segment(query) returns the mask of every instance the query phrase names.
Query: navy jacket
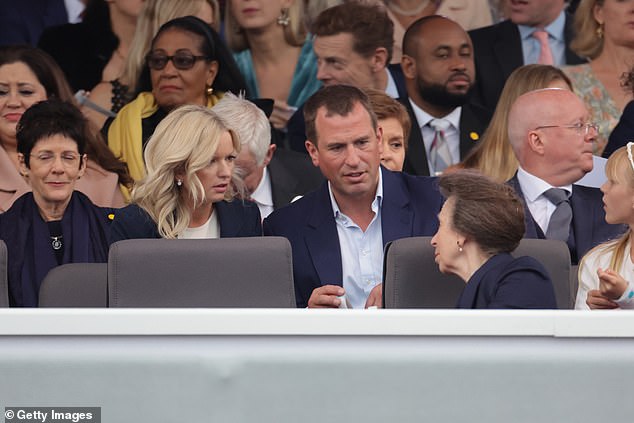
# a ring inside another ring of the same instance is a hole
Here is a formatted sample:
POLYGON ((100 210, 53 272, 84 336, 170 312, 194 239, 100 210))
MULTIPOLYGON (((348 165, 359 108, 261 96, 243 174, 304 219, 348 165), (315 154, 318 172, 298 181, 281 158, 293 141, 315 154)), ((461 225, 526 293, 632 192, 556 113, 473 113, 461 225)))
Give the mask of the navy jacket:
MULTIPOLYGON (((605 220, 605 213, 603 209, 602 194, 599 189, 577 185, 573 185, 573 189, 570 201, 573 214, 572 225, 572 233, 574 241, 570 240, 568 244, 570 249, 572 264, 576 264, 592 247, 621 235, 625 229, 623 225, 610 225, 605 220)), ((525 225, 526 229, 525 238, 538 239, 545 238, 543 232, 532 216, 529 210, 524 200, 525 215, 525 225)), ((516 176, 507 182, 523 200, 524 196, 516 176)))
POLYGON ((509 253, 502 253, 492 257, 486 262, 472 275, 458 300, 457 308, 478 309, 557 309, 554 289, 550 277, 543 265, 533 258, 526 256, 514 258, 509 253))
MULTIPOLYGON (((474 47, 474 58, 476 70, 476 83, 474 87, 474 102, 492 111, 495 109, 506 80, 513 71, 524 64, 520 34, 517 25, 509 20, 506 20, 493 25, 469 31, 474 47)), ((565 56, 566 65, 574 65, 586 62, 568 48, 573 36, 573 20, 571 14, 566 14, 564 36, 566 45, 565 56)))
MULTIPOLYGON (((257 206, 252 202, 237 200, 231 202, 221 201, 213 204, 218 216, 221 237, 239 237, 262 236, 260 212, 257 206)), ((161 238, 156 224, 144 210, 135 204, 131 204, 117 211, 111 226, 110 244, 120 240, 144 238, 161 238)))
POLYGON ((608 142, 602 154, 603 158, 608 158, 615 151, 621 147, 626 146, 629 141, 634 141, 634 101, 630 101, 626 106, 617 124, 609 136, 608 142))
MULTIPOLYGON (((319 189, 308 194, 301 199, 272 213, 264 222, 264 235, 288 237, 292 247, 293 265, 297 307, 306 307, 310 296, 313 290, 323 285, 342 285, 343 274, 341 253, 337 230, 326 181, 319 189)), ((383 196, 381 214, 383 245, 396 239, 414 236, 430 236, 436 232, 438 225, 437 214, 441 208, 442 200, 434 178, 413 176, 381 168, 383 177, 383 196)))

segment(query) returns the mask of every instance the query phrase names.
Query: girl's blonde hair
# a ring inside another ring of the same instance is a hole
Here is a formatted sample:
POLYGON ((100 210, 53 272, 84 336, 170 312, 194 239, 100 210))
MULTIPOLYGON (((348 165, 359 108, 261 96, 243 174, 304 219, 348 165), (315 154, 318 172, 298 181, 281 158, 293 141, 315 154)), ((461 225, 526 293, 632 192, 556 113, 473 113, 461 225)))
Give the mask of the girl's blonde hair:
MULTIPOLYGON (((208 166, 217 150, 221 137, 226 131, 230 133, 236 155, 240 150, 240 143, 235 133, 229 129, 221 118, 210 109, 195 105, 185 105, 174 110, 160 122, 147 144, 144 155, 147 171, 146 177, 139 182, 132 191, 132 201, 145 210, 157 225, 159 234, 165 238, 177 238, 189 225, 193 210, 201 205, 205 200, 205 190, 196 172, 208 166), (176 184, 177 174, 183 174, 182 187, 176 184)), ((225 195, 225 200, 231 200, 236 194, 236 190, 242 191, 243 182, 233 173, 230 186, 225 195)))
MULTIPOLYGON (((608 179, 628 186, 634 189, 634 166, 631 162, 628 156, 627 145, 616 150, 609 158, 606 165, 605 172, 608 179)), ((629 229, 624 235, 617 239, 604 244, 599 245, 594 249, 603 249, 602 254, 611 254, 609 268, 617 272, 619 271, 625 258, 625 252, 627 245, 631 238, 631 232, 629 229)), ((634 146, 631 148, 634 150, 634 146)))
MULTIPOLYGON (((284 27, 284 36, 287 43, 292 46, 299 47, 303 45, 305 41, 307 33, 304 15, 304 0, 294 0, 287 12, 289 21, 288 25, 284 27)), ((225 3, 225 35, 228 45, 233 51, 238 52, 249 48, 248 41, 244 32, 236 20, 232 12, 231 0, 225 3)))
POLYGON ((572 84, 568 77, 559 69, 549 65, 532 64, 523 66, 517 69, 510 75, 505 84, 492 118, 478 145, 472 149, 458 167, 467 168, 475 168, 499 182, 504 182, 513 177, 518 167, 518 161, 509 142, 508 129, 508 117, 511 106, 519 96, 532 90, 546 88, 552 83, 559 80, 564 81, 572 91, 572 84))
POLYGON ((220 14, 217 0, 146 0, 137 21, 137 25, 121 78, 122 83, 129 87, 128 93, 136 93, 137 85, 144 66, 146 56, 150 50, 152 41, 161 26, 172 19, 190 15, 196 15, 201 9, 205 1, 212 7, 214 18, 213 28, 217 31, 219 30, 220 14))

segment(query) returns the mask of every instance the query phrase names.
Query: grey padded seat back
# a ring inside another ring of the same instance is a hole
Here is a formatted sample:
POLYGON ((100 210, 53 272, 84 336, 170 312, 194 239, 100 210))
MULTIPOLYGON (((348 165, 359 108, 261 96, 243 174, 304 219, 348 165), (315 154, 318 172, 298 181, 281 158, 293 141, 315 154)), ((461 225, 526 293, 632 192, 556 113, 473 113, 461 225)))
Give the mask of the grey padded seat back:
POLYGON ((39 293, 39 307, 89 307, 100 308, 107 307, 107 263, 69 263, 52 268, 42 282, 39 293))
POLYGON ((569 309, 574 308, 574 301, 576 294, 576 288, 571 287, 575 278, 571 276, 571 261, 569 249, 564 241, 541 239, 522 239, 517 249, 513 252, 513 256, 517 257, 522 256, 530 256, 542 263, 547 270, 553 283, 558 309, 569 309))
POLYGON ((431 237, 411 237, 396 240, 386 245, 384 260, 384 307, 389 308, 454 308, 465 285, 464 281, 455 275, 445 275, 440 272, 434 260, 434 248, 430 245, 431 237))
MULTIPOLYGON (((455 275, 443 275, 434 260, 434 249, 430 243, 431 237, 413 237, 394 241, 386 246, 384 262, 384 303, 386 308, 453 308, 466 284, 455 275)), ((533 239, 523 239, 518 247, 512 254, 516 257, 527 255, 533 257, 542 263, 549 273, 553 282, 558 307, 568 309, 573 307, 576 290, 572 288, 570 254, 566 244, 560 241, 533 239)))
POLYGON ((3 240, 0 240, 0 307, 9 307, 8 286, 8 273, 7 269, 8 265, 8 256, 7 249, 6 245, 3 240))
POLYGON ((280 237, 253 237, 248 238, 194 239, 169 240, 165 239, 135 239, 116 242, 110 247, 108 265, 108 294, 110 307, 261 307, 292 308, 296 307, 293 281, 291 247, 287 239, 280 237))

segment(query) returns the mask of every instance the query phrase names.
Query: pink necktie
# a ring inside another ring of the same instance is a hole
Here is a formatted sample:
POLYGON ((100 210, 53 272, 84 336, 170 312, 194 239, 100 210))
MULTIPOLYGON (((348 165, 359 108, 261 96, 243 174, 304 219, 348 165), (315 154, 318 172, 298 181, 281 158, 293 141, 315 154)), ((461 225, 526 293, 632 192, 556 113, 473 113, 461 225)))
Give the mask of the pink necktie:
POLYGON ((554 64, 552 53, 548 40, 548 32, 542 29, 538 29, 533 32, 532 36, 538 40, 540 44, 540 53, 538 59, 538 64, 550 65, 554 64))

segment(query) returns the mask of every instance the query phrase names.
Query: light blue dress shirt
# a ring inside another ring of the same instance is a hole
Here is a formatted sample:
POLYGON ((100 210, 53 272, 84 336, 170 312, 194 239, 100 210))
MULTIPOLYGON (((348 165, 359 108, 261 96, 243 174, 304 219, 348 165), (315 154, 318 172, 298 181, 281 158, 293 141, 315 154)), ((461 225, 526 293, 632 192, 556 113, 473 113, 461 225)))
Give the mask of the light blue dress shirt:
MULTIPOLYGON (((553 57, 554 65, 559 67, 566 64, 565 55, 565 36, 564 38, 566 16, 563 10, 556 19, 550 24, 543 29, 549 33, 549 43, 553 57)), ((540 53, 540 44, 538 40, 532 36, 533 32, 539 28, 521 25, 517 25, 519 30, 522 43, 522 47, 524 64, 533 64, 537 63, 540 53)))

